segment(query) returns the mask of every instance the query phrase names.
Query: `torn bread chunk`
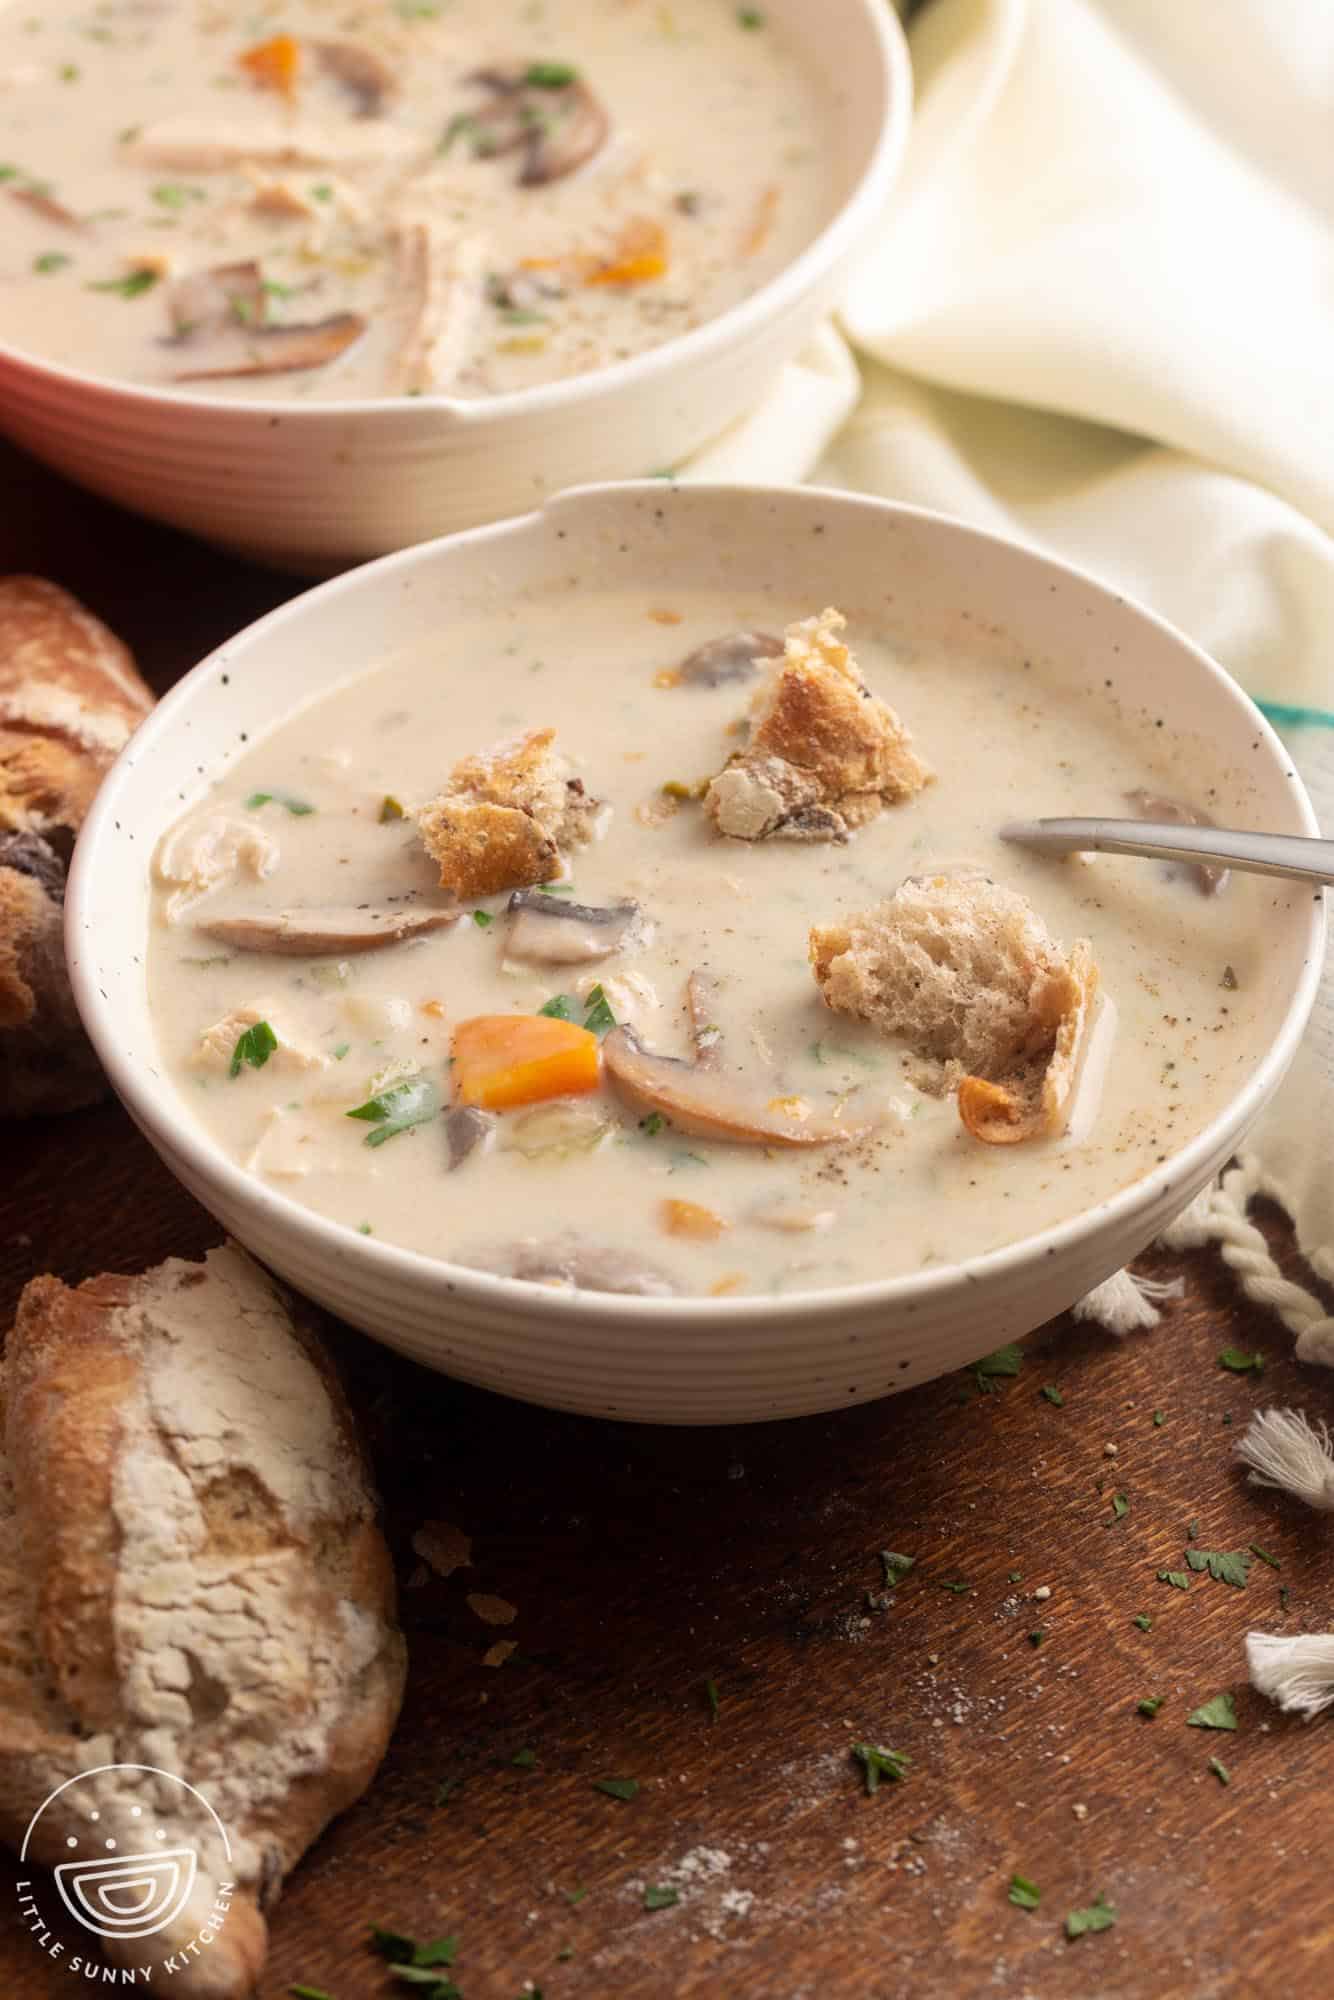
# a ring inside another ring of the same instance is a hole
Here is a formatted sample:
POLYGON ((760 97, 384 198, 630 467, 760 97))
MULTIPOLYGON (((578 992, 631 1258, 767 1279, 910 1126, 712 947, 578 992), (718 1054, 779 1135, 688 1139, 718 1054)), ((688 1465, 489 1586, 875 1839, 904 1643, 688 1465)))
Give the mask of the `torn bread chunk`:
POLYGON ((594 837, 606 815, 601 802, 590 797, 565 756, 555 748, 555 730, 550 728, 509 740, 457 764, 444 791, 415 814, 417 829, 428 851, 439 866, 441 887, 461 897, 493 894, 528 887, 557 878, 568 850, 594 837))
POLYGON ((915 1057, 914 1082, 936 1095, 957 1088, 960 1118, 971 1136, 989 1144, 1008 1144, 1061 1132, 1067 1121, 1090 1023, 1098 976, 1088 941, 1080 939, 1066 956, 1025 898, 976 872, 908 879, 886 902, 843 923, 811 929, 808 949, 815 977, 828 1006, 905 1039, 915 1057))
POLYGON ((783 654, 762 682, 752 702, 750 739, 709 785, 704 808, 722 835, 747 840, 780 837, 813 841, 842 841, 887 806, 913 797, 934 775, 915 751, 910 734, 891 706, 869 692, 850 650, 838 637, 846 622, 837 610, 827 609, 817 617, 793 624, 786 631, 783 654))

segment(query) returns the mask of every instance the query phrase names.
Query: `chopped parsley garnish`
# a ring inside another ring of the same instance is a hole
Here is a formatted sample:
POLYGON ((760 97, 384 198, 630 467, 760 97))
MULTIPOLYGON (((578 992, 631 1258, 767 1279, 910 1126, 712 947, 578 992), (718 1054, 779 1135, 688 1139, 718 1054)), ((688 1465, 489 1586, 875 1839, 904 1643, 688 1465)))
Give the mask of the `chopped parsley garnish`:
POLYGON ((1229 1731, 1235 1731, 1237 1727, 1234 1699, 1230 1692, 1225 1692, 1203 1704, 1187 1717, 1187 1726, 1229 1731))
POLYGON ((515 1753, 511 1760, 512 1767, 524 1769, 531 1769, 535 1767, 537 1760, 535 1751, 529 1747, 524 1747, 515 1753))
POLYGON ((292 2000, 333 2000, 331 1996, 324 1990, 304 1983, 293 1983, 287 1989, 288 1994, 292 1996, 292 2000))
POLYGON ((326 182, 311 186, 310 193, 312 198, 323 203, 333 200, 334 191, 332 186, 326 182))
POLYGON ((609 1796, 622 1801, 632 1801, 638 1794, 640 1788, 637 1780, 630 1778, 609 1777, 594 1781, 594 1787, 609 1796))
POLYGON ((462 1780, 451 1777, 441 1781, 437 1787, 433 1803, 438 1806, 446 1804, 459 1791, 462 1780))
POLYGON ((1154 1427, 1162 1427, 1165 1421, 1165 1412, 1160 1409, 1156 1409, 1153 1413, 1152 1419, 1154 1427))
POLYGON ((1129 1503, 1125 1494, 1119 1492, 1112 1497, 1112 1518, 1116 1521, 1123 1520, 1129 1511, 1129 1503))
POLYGON ((1043 1398, 1052 1405, 1059 1408, 1063 1406, 1064 1400, 1061 1391, 1053 1385, 1044 1385, 1040 1392, 1043 1398))
POLYGON ((379 824, 386 824, 406 818, 405 809, 399 799, 393 795, 387 794, 383 797, 378 816, 379 824))
POLYGON ((1248 1353, 1237 1348, 1230 1347, 1221 1351, 1217 1357, 1219 1368, 1239 1374, 1250 1372, 1259 1373, 1263 1372, 1264 1362, 1261 1352, 1248 1353))
POLYGON ((742 7, 737 9, 736 17, 739 26, 748 31, 753 31, 763 28, 766 22, 766 16, 762 10, 751 7, 742 7))
POLYGON ((1270 1554, 1258 1545, 1250 1543, 1249 1548, 1251 1553, 1267 1565, 1276 1569, 1281 1568, 1281 1561, 1270 1554))
POLYGON ((466 136, 474 140, 474 153, 481 153, 484 129, 476 116, 468 113, 460 113, 453 117, 446 126, 437 147, 437 154, 442 155, 449 153, 456 141, 466 136))
POLYGON ((334 1048, 332 1052, 332 1059, 340 1062, 345 1059, 350 1050, 350 1043, 344 1042, 334 1048))
POLYGON ((79 67, 71 62, 66 62, 60 66, 58 73, 60 80, 66 82, 72 82, 78 80, 80 73, 79 67))
POLYGON ((481 909, 473 909, 472 916, 474 924, 480 928, 488 928, 494 923, 495 919, 493 914, 481 909))
POLYGON ((20 169, 11 163, 1 163, 0 168, 0 184, 4 183, 19 177, 20 169))
POLYGON ((931 1579, 937 1586, 954 1594, 959 1595, 967 1594, 972 1588, 971 1584, 962 1580, 931 1579))
POLYGON ((573 895, 574 885, 572 881, 559 881, 557 882, 547 882, 540 885, 541 893, 551 895, 573 895))
POLYGON ((720 1699, 718 1685, 715 1679, 708 1677, 702 1683, 710 1712, 711 1721, 717 1723, 720 1707, 720 1699))
POLYGON ((1141 1631, 1147 1632, 1152 1629, 1152 1618, 1146 1614, 1137 1614, 1132 1621, 1141 1631))
POLYGON ((376 1147, 410 1128, 427 1122, 438 1114, 440 1107, 439 1092, 428 1078, 419 1075, 402 1079, 346 1114, 350 1118, 372 1123, 376 1128, 366 1135, 365 1144, 376 1147))
POLYGON ((882 1780, 897 1781, 905 1777, 909 1759, 904 1754, 865 1742, 858 1742, 851 1746, 850 1755, 862 1766, 866 1793, 871 1796, 877 1792, 882 1780))
POLYGON ((984 1357, 973 1366, 978 1378, 1015 1377, 1020 1374, 1023 1364, 1023 1351, 1016 1343, 1010 1343, 984 1357))
POLYGON ((1207 1768, 1219 1781, 1224 1786, 1230 1785, 1230 1774, 1226 1766, 1217 1757, 1211 1757, 1208 1761, 1207 1768))
POLYGON ((656 1137, 665 1127, 666 1122, 661 1113, 654 1111, 638 1122, 638 1129, 650 1138, 656 1137))
POLYGON ((669 1885, 663 1886, 647 1885, 643 1893, 643 1906, 646 1911, 655 1911, 676 1906, 680 1901, 678 1889, 669 1885))
POLYGON ((897 1588, 902 1579, 915 1565, 915 1558, 910 1556, 882 1549, 879 1555, 886 1587, 892 1589, 897 1588))
POLYGON ((576 1906, 585 1899, 589 1892, 585 1886, 577 1886, 572 1890, 562 1892, 567 1903, 572 1907, 576 1906))
POLYGON ((1196 1549, 1192 1547, 1186 1551, 1186 1559, 1190 1569, 1196 1573, 1207 1570, 1212 1579, 1245 1589, 1252 1558, 1248 1551, 1221 1552, 1196 1549))
POLYGON ((146 268, 140 268, 114 279, 90 282, 87 288, 97 292, 113 294, 125 300, 134 300, 156 286, 159 281, 159 272, 146 268))
POLYGON ((1187 1523, 1186 1532, 1188 1541, 1195 1541, 1198 1537, 1199 1525, 1198 1518, 1193 1518, 1187 1523))
POLYGON ((1030 1879, 1016 1873, 1011 1878, 1008 1891, 1008 1900, 1011 1904, 1026 1910, 1036 1910, 1039 1906, 1041 1892, 1030 1879))
POLYGON ((1046 1636, 1046 1629, 1040 1627, 1032 1629, 1027 1635, 1028 1642, 1036 1649, 1042 1645, 1046 1636))
POLYGON ((1104 1894, 1100 1893, 1089 1907, 1069 1912, 1065 1921, 1065 1931, 1068 1938, 1073 1940, 1085 1934, 1103 1931, 1112 1927, 1117 1920, 1117 1910, 1106 1899, 1104 1894))
POLYGON ((1183 1572, 1167 1570, 1157 1572, 1157 1580, 1184 1591, 1190 1589, 1190 1582, 1189 1575, 1183 1572))
POLYGON ((238 1038, 234 1046, 229 1066, 229 1077, 234 1078, 240 1075, 243 1064, 258 1070, 265 1065, 278 1046, 278 1039, 267 1021, 260 1021, 245 1030, 238 1038))
POLYGON ((564 89, 578 81, 579 71, 570 64, 551 61, 539 61, 529 65, 524 74, 523 81, 526 86, 541 89, 564 89))
POLYGON ((1007 1574, 1007 1581, 1012 1584, 1017 1584, 1023 1580, 1023 1573, 1014 1569, 1007 1574))
POLYGON ((1286 1612, 1288 1607, 1289 1595, 1289 1588, 1285 1585, 1279 1585, 1279 1596, 1281 1608, 1286 1612))
POLYGON ((205 188, 179 183, 162 183, 152 189, 152 199, 165 209, 176 211, 183 209, 192 201, 197 202, 207 200, 207 194, 205 188))
POLYGON ((586 1011, 583 1026, 595 1035, 602 1036, 616 1026, 616 1020, 600 982, 592 987, 585 1001, 586 1011))
POLYGON ((540 1015, 564 1021, 572 1021, 574 1011, 572 1002, 569 996, 559 994, 554 996, 537 1010, 540 1015))
POLYGON ((1163 1703, 1164 1697, 1146 1697, 1139 1700, 1136 1705, 1137 1713, 1150 1719, 1155 1718, 1163 1703))
POLYGON ((672 1174, 684 1168, 693 1166, 707 1167, 711 1164, 706 1157, 688 1149, 679 1149, 672 1154, 668 1170, 672 1174))
POLYGON ((307 816, 317 811, 313 805, 288 792, 274 790, 270 791, 257 791, 249 795, 244 802, 245 810, 258 811, 269 803, 279 803, 293 816, 307 816))
POLYGON ((34 259, 32 268, 36 274, 52 274, 68 266, 73 261, 67 253, 56 251, 42 254, 34 259))

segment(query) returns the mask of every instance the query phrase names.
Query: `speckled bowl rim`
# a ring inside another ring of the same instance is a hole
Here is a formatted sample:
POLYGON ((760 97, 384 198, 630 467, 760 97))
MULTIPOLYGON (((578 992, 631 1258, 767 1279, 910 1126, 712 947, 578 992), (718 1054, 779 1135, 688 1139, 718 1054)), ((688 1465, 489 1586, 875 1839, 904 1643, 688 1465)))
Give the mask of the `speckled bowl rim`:
POLYGON ((719 315, 640 354, 549 383, 473 399, 435 395, 333 399, 315 402, 281 398, 213 397, 181 387, 136 384, 55 363, 0 338, 0 363, 19 367, 34 377, 85 396, 95 394, 128 409, 186 412, 217 419, 307 425, 364 417, 411 426, 424 410, 464 425, 542 417, 604 394, 657 387, 661 378, 689 371, 717 351, 741 347, 826 278, 865 235, 888 199, 902 163, 912 123, 914 90, 911 59, 903 28, 889 0, 857 0, 882 58, 885 113, 865 164, 847 198, 803 250, 760 288, 719 315))
MULTIPOLYGON (((760 494, 788 508, 808 502, 824 522, 854 512, 925 525, 960 546, 999 551, 1036 581, 1058 579, 1088 594, 1094 606, 1127 613, 1164 637, 1220 701, 1238 710, 1247 730, 1279 764, 1304 832, 1320 833, 1310 798, 1277 734, 1238 683, 1170 623, 1079 568, 945 514, 839 490, 635 481, 592 484, 567 490, 536 511, 391 553, 303 593, 240 631, 187 673, 145 719, 102 783, 75 849, 66 897, 65 946, 76 1006, 115 1091, 146 1136, 182 1159, 201 1185, 218 1187, 233 1208, 327 1256, 330 1269, 349 1264, 423 1292, 555 1328, 578 1322, 698 1333, 716 1324, 785 1330, 859 1311, 903 1309, 1002 1278, 1083 1247, 1178 1185, 1189 1185, 1233 1133, 1235 1144, 1275 1089, 1299 1044, 1322 974, 1326 925, 1323 895, 1310 900, 1304 962, 1281 1021, 1247 1081, 1191 1140, 1109 1198, 1051 1227, 977 1256, 899 1276, 778 1296, 660 1298, 587 1291, 557 1291, 532 1282, 487 1273, 380 1241, 324 1218, 243 1171, 190 1116, 180 1095, 165 1078, 153 1083, 125 1060, 114 1032, 113 1010, 80 952, 79 936, 95 922, 99 852, 112 836, 142 753, 178 724, 200 687, 236 663, 238 650, 303 621, 308 607, 347 594, 379 591, 415 569, 429 569, 441 551, 466 547, 484 553, 487 543, 532 529, 540 520, 616 498, 707 508, 760 494)), ((141 934, 126 931, 118 951, 132 958, 141 934)))

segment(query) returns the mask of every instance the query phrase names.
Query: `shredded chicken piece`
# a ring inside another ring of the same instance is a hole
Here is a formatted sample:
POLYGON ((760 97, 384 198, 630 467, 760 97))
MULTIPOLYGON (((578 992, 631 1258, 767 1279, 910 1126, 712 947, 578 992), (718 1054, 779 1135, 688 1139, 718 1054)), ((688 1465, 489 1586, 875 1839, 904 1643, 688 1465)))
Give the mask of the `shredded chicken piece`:
POLYGON ((173 892, 166 898, 165 913, 168 924, 178 923, 188 910, 221 885, 244 875, 255 881, 269 877, 278 864, 280 850, 276 842, 258 825, 217 815, 202 821, 189 821, 168 834, 159 847, 153 868, 157 880, 173 892))
POLYGON ((290 1040, 276 1020, 271 1003, 262 1000, 250 1005, 234 1009, 206 1030, 199 1038, 192 1057, 194 1066, 214 1071, 229 1070, 238 1039, 250 1028, 264 1021, 272 1029, 278 1044, 267 1060, 277 1069, 287 1071, 321 1070, 329 1066, 327 1058, 290 1040))
POLYGON ((383 121, 322 125, 312 121, 292 122, 277 115, 268 121, 247 120, 244 124, 184 117, 164 119, 148 126, 121 149, 121 157, 136 165, 177 171, 206 172, 240 167, 248 164, 348 168, 411 162, 429 152, 430 139, 383 121))
POLYGON ((486 244, 480 236, 457 237, 432 219, 415 218, 398 223, 398 282, 403 292, 416 302, 396 366, 396 385, 405 392, 439 392, 454 382, 485 304, 483 284, 486 244))

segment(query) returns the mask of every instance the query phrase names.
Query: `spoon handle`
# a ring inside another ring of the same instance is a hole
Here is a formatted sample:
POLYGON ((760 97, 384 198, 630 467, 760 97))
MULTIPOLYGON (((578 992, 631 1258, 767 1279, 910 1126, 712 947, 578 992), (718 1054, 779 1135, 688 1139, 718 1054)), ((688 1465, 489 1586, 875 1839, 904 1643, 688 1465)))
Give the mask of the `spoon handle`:
POLYGON ((1178 861, 1222 863, 1243 871, 1334 885, 1334 840, 1320 838, 1124 819, 1076 818, 1045 818, 1010 822, 999 829, 1000 838, 1039 852, 1058 853, 1092 851, 1178 861))

